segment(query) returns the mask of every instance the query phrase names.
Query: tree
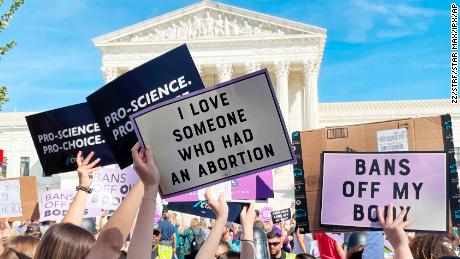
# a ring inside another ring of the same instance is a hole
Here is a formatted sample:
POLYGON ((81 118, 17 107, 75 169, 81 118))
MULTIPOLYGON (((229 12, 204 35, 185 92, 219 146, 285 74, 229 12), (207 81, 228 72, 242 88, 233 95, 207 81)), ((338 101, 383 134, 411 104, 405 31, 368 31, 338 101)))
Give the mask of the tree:
MULTIPOLYGON (((5 30, 8 26, 10 21, 15 13, 20 7, 23 3, 24 5, 24 0, 13 0, 13 1, 9 8, 5 13, 0 16, 0 33, 5 30)), ((15 46, 16 46, 16 41, 12 40, 10 41, 4 45, 0 45, 0 61, 3 56, 4 55, 15 46)), ((1 106, 6 103, 9 99, 7 96, 7 88, 4 86, 0 86, 0 109, 1 111, 1 106)), ((0 7, 4 4, 4 0, 0 0, 0 7)))

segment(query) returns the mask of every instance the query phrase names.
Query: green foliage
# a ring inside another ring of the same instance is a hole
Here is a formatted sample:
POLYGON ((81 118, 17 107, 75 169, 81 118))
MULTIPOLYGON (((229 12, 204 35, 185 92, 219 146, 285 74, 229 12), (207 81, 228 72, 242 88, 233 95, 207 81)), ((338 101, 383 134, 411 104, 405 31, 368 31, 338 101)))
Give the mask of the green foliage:
MULTIPOLYGON (((13 0, 9 8, 5 13, 0 16, 0 33, 5 30, 8 26, 10 21, 15 13, 19 9, 22 4, 24 4, 24 0, 13 0)), ((10 41, 4 45, 0 45, 0 59, 1 59, 3 55, 4 55, 15 46, 16 46, 16 41, 12 40, 10 41)), ((1 106, 6 103, 9 99, 7 96, 7 88, 3 86, 0 86, 0 109, 1 111, 1 106)), ((4 0, 0 0, 0 6, 4 5, 4 0)))
POLYGON ((8 102, 9 98, 7 96, 7 88, 3 86, 0 86, 0 112, 1 110, 1 106, 7 102, 8 102))
MULTIPOLYGON (((0 16, 0 33, 8 27, 10 21, 15 13, 20 7, 23 3, 24 5, 24 0, 14 0, 13 2, 7 11, 7 12, 0 16)), ((9 42, 2 46, 0 44, 0 58, 10 50, 17 44, 14 40, 9 41, 9 42)), ((4 1, 5 0, 0 0, 0 6, 3 5, 4 1)))

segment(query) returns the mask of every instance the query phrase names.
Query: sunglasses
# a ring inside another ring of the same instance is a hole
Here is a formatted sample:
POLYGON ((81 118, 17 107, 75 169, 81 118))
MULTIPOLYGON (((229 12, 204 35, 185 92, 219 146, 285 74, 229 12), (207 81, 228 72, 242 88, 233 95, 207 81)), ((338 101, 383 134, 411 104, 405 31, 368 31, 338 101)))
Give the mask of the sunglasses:
POLYGON ((279 242, 272 242, 270 243, 271 242, 267 243, 270 245, 268 246, 275 246, 275 247, 279 245, 281 243, 279 242))

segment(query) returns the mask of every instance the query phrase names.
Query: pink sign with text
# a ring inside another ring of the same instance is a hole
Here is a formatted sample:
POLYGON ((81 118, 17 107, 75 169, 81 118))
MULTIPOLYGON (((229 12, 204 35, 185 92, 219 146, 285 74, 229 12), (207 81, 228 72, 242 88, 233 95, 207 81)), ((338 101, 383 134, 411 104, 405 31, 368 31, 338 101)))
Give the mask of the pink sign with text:
MULTIPOLYGON (((247 176, 234 179, 230 181, 231 185, 231 200, 260 200, 274 197, 273 188, 273 179, 272 172, 273 171, 269 170, 247 176)), ((198 191, 193 191, 188 193, 172 197, 165 200, 171 202, 179 202, 198 201, 198 191)))
POLYGON ((380 153, 356 153, 324 152, 322 160, 322 191, 321 224, 331 226, 381 228, 376 213, 376 208, 385 206, 390 203, 394 204, 393 214, 397 215, 405 208, 408 212, 406 217, 413 220, 410 230, 443 232, 447 230, 447 183, 446 154, 441 152, 402 152, 380 153))

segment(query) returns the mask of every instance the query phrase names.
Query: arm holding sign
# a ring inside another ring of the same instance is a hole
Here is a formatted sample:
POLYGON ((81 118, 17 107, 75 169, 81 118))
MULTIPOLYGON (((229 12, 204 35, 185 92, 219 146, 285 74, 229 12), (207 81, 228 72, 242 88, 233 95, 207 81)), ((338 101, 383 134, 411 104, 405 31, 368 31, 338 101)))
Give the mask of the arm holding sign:
POLYGON ((241 223, 243 227, 243 234, 241 238, 241 251, 240 258, 255 258, 255 249, 253 241, 253 231, 254 223, 256 215, 254 205, 254 203, 250 203, 249 207, 243 207, 243 208, 240 214, 241 223))
MULTIPOLYGON (((100 162, 100 157, 90 163, 91 160, 94 155, 94 152, 92 152, 83 160, 81 151, 79 151, 77 155, 76 161, 78 166, 77 170, 79 179, 79 187, 83 186, 88 189, 92 182, 92 173, 100 168, 95 166, 100 162)), ((86 202, 88 194, 86 191, 79 189, 77 193, 65 216, 62 221, 64 223, 71 223, 78 226, 82 223, 82 221, 86 205, 86 202)))
POLYGON ((123 246, 129 234, 143 196, 143 185, 141 181, 137 181, 126 197, 110 219, 100 232, 98 238, 86 257, 86 259, 97 258, 118 258, 119 252, 123 246))
POLYGON ((210 233, 203 244, 195 258, 204 259, 213 258, 216 251, 228 218, 228 206, 224 198, 224 194, 222 192, 219 196, 218 201, 214 198, 211 192, 211 188, 207 187, 205 196, 207 201, 212 210, 216 215, 215 223, 210 233))
POLYGON ((154 219, 156 204, 156 199, 159 187, 160 175, 153 158, 152 150, 147 145, 145 152, 139 151, 140 146, 138 143, 132 148, 132 153, 134 164, 134 168, 144 185, 144 195, 140 207, 136 223, 128 252, 127 258, 143 258, 147 259, 151 258, 152 242, 151 240, 154 227, 154 219))
MULTIPOLYGON (((113 215, 100 232, 98 238, 88 254, 85 258, 87 259, 98 258, 118 258, 120 249, 122 248, 129 234, 144 194, 144 186, 142 182, 138 180, 134 185, 113 215)), ((133 149, 137 150, 134 146, 133 149)))
POLYGON ((409 246, 409 241, 407 236, 404 230, 405 227, 409 226, 412 222, 411 220, 403 221, 403 220, 407 212, 404 208, 394 220, 392 212, 393 210, 393 204, 389 204, 388 212, 385 219, 381 208, 379 207, 377 208, 378 218, 384 230, 386 236, 388 240, 394 248, 395 259, 413 259, 409 246))

